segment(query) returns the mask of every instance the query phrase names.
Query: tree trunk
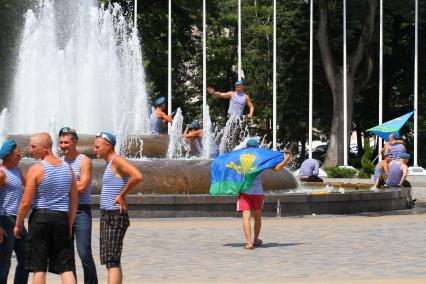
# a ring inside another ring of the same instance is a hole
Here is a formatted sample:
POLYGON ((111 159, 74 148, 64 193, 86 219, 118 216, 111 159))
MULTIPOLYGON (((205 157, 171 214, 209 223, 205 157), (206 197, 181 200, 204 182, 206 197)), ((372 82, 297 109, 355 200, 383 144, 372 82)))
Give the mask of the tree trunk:
MULTIPOLYGON (((332 124, 327 152, 327 156, 324 163, 325 166, 344 165, 344 132, 343 77, 343 67, 338 68, 335 62, 332 50, 329 44, 328 31, 328 0, 319 0, 318 5, 320 18, 318 32, 318 41, 325 74, 328 82, 330 86, 333 98, 333 115, 332 124)), ((353 105, 355 94, 364 88, 370 79, 373 66, 372 56, 369 50, 374 29, 374 23, 376 7, 376 0, 368 0, 369 10, 366 16, 361 35, 356 49, 353 54, 348 55, 347 66, 347 139, 349 145, 353 115, 353 105), (362 62, 366 67, 359 72, 357 81, 355 81, 357 71, 362 62)))

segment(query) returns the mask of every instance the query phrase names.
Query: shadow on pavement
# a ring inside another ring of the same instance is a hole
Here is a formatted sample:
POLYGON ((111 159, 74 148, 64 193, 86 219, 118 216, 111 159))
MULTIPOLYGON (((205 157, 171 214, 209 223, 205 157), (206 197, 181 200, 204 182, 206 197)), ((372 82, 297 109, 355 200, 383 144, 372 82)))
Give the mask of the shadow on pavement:
MULTIPOLYGON (((261 246, 255 247, 258 248, 266 248, 281 247, 294 246, 299 245, 303 245, 307 243, 266 243, 264 242, 261 246)), ((222 246, 231 247, 243 247, 247 244, 245 243, 227 243, 229 244, 225 244, 222 246)))

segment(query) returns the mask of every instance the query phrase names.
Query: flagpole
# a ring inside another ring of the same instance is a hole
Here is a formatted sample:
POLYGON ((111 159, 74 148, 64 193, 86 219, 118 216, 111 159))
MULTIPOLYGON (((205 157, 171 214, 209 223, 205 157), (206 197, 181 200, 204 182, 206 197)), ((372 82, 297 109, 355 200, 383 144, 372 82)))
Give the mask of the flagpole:
POLYGON ((137 1, 139 0, 134 0, 134 27, 137 28, 137 1))
POLYGON ((241 59, 241 0, 238 0, 238 80, 241 80, 241 64, 242 66, 241 59))
POLYGON ((276 25, 276 0, 274 0, 273 3, 273 150, 275 151, 277 148, 277 108, 276 103, 277 105, 276 88, 276 71, 277 73, 276 66, 276 25))
POLYGON ((203 0, 203 123, 204 121, 204 115, 206 110, 207 98, 206 89, 207 91, 207 86, 206 67, 206 34, 207 36, 206 29, 206 0, 203 0))
MULTIPOLYGON (((171 7, 172 5, 171 0, 169 0, 168 13, 168 114, 169 116, 172 112, 172 54, 171 56, 172 50, 171 44, 172 42, 172 37, 171 32, 172 34, 172 27, 171 29, 172 23, 172 11, 171 7)), ((169 131, 170 129, 170 123, 168 123, 169 127, 169 131)))
MULTIPOLYGON (((379 69, 379 124, 383 123, 382 118, 383 120, 383 0, 380 0, 380 48, 379 69)), ((382 138, 379 137, 378 142, 378 151, 379 163, 382 159, 382 158, 380 154, 382 149, 382 138)))
POLYGON ((343 0, 343 10, 344 8, 343 15, 343 94, 344 116, 344 166, 348 166, 347 139, 348 126, 347 123, 347 60, 346 39, 346 0, 343 0))
POLYGON ((413 166, 417 168, 417 151, 418 131, 417 133, 418 127, 418 118, 417 113, 418 113, 417 109, 418 105, 418 0, 415 0, 415 44, 414 65, 414 108, 415 112, 414 113, 414 149, 413 166))
POLYGON ((312 151, 313 129, 313 1, 315 0, 310 0, 310 48, 309 69, 309 159, 312 159, 312 151))

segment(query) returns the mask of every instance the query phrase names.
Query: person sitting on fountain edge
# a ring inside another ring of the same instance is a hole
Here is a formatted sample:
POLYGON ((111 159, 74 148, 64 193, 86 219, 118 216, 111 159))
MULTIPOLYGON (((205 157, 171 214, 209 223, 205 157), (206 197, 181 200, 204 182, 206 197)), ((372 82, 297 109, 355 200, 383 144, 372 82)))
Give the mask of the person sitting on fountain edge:
POLYGON ((401 153, 400 155, 400 159, 398 160, 393 160, 389 165, 389 169, 388 176, 386 180, 386 185, 389 187, 411 187, 411 185, 406 179, 408 172, 408 167, 407 165, 410 158, 410 154, 406 153, 401 153))
POLYGON ((121 257, 124 237, 128 227, 130 224, 127 209, 128 202, 126 198, 127 194, 133 189, 142 181, 143 177, 142 173, 132 164, 123 157, 116 154, 114 148, 116 144, 116 139, 114 135, 108 132, 101 132, 96 137, 94 144, 94 151, 97 157, 103 159, 107 162, 102 179, 102 185, 100 203, 101 214, 100 223, 100 257, 102 265, 106 265, 108 272, 108 283, 122 283, 122 278, 121 257))
POLYGON ((377 188, 381 188, 384 184, 388 175, 389 170, 389 163, 391 162, 393 158, 392 154, 388 153, 383 156, 384 159, 380 162, 378 162, 375 168, 374 175, 374 180, 376 187, 377 188))
POLYGON ((229 105, 228 112, 229 116, 242 116, 244 111, 245 105, 247 104, 249 108, 249 114, 246 116, 251 119, 253 118, 254 106, 249 96, 244 91, 244 86, 243 81, 239 80, 234 83, 235 91, 231 91, 223 93, 216 91, 213 87, 208 87, 207 92, 217 97, 225 99, 229 99, 229 105))
POLYGON ((151 113, 150 118, 150 129, 149 129, 151 134, 160 134, 161 130, 161 127, 166 125, 168 121, 169 123, 173 122, 172 113, 172 115, 168 115, 164 112, 166 107, 165 101, 165 97, 161 97, 157 99, 156 98, 155 103, 156 109, 151 113))
MULTIPOLYGON (((203 130, 199 122, 200 121, 194 120, 191 124, 187 125, 187 126, 184 133, 183 132, 183 137, 185 137, 191 145, 193 147, 195 147, 200 156, 203 152, 203 130)), ((214 137, 211 137, 210 146, 210 158, 214 158, 218 156, 219 154, 219 149, 214 140, 214 137)))
POLYGON ((401 153, 406 153, 405 141, 399 139, 400 137, 399 132, 395 132, 390 134, 389 135, 389 140, 385 145, 382 151, 383 155, 388 153, 392 155, 394 160, 398 160, 400 157, 401 153))
MULTIPOLYGON (((237 211, 243 212, 243 227, 247 242, 245 249, 251 249, 262 244, 262 240, 258 238, 260 233, 261 227, 261 219, 264 201, 264 196, 262 184, 262 174, 257 175, 252 184, 245 192, 238 195, 237 207, 237 211), (251 233, 250 221, 251 217, 251 211, 253 211, 254 225, 254 237, 252 240, 251 233)), ((284 154, 284 159, 280 163, 270 169, 277 171, 282 169, 290 160, 290 155, 284 154)), ((256 139, 253 138, 246 141, 247 147, 257 148, 259 147, 258 143, 256 139)))
POLYGON ((299 170, 299 177, 302 182, 323 182, 323 181, 319 176, 318 178, 319 172, 319 167, 320 165, 318 160, 314 159, 306 159, 302 164, 299 170))

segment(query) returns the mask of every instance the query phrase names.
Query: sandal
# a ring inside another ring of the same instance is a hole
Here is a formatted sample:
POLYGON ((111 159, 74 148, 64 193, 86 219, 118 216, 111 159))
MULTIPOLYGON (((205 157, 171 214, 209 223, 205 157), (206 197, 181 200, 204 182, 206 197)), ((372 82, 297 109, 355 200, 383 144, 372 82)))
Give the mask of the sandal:
POLYGON ((254 241, 253 246, 256 247, 261 246, 263 242, 261 239, 258 239, 254 241))
POLYGON ((244 249, 251 250, 254 248, 254 245, 251 245, 247 243, 244 247, 244 249))

